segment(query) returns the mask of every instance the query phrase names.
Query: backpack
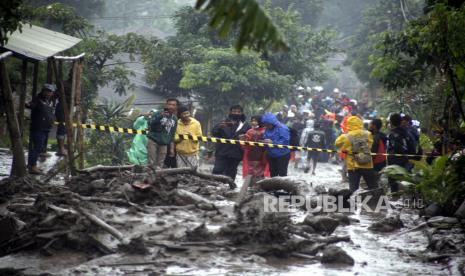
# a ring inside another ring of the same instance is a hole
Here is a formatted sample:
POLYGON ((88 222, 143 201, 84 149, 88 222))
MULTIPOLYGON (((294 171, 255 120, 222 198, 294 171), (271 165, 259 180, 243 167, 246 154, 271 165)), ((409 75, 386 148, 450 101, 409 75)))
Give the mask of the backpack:
POLYGON ((354 160, 357 164, 362 165, 369 164, 372 160, 368 143, 368 135, 369 135, 367 131, 366 130, 362 136, 353 136, 349 134, 347 134, 347 136, 350 142, 352 149, 352 155, 354 160))
POLYGON ((389 144, 388 149, 388 153, 397 154, 415 154, 415 150, 413 142, 407 135, 403 135, 403 133, 394 133, 396 132, 389 134, 388 141, 389 144))
MULTIPOLYGON (((290 140, 289 145, 292 146, 299 146, 299 136, 298 132, 295 128, 289 127, 290 136, 290 140)), ((295 151, 295 149, 292 150, 295 151)))

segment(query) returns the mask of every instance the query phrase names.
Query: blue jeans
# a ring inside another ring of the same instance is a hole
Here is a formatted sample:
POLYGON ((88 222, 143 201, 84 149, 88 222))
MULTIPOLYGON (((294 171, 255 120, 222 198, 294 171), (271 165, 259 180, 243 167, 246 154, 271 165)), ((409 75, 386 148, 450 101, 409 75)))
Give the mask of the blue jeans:
POLYGON ((46 145, 48 136, 48 131, 41 131, 31 130, 30 132, 29 143, 28 164, 28 168, 33 167, 37 165, 37 161, 40 154, 41 153, 45 150, 46 145))

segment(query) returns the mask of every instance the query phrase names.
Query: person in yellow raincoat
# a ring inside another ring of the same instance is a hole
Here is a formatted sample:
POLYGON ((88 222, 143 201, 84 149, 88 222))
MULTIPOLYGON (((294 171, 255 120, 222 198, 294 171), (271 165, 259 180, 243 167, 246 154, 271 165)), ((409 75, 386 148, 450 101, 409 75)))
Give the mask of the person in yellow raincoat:
POLYGON ((339 136, 335 142, 335 146, 340 150, 348 153, 345 158, 348 173, 349 183, 349 187, 352 192, 356 191, 359 187, 361 177, 363 177, 368 186, 369 189, 374 189, 378 187, 376 174, 373 169, 373 163, 370 156, 369 161, 361 163, 357 162, 352 153, 353 145, 354 141, 362 142, 366 141, 368 149, 371 149, 373 142, 373 137, 370 132, 363 129, 363 122, 358 116, 350 116, 347 120, 347 133, 339 136))
MULTIPOLYGON (((142 134, 136 134, 132 142, 131 147, 127 153, 129 160, 132 164, 139 165, 147 165, 148 160, 147 159, 147 136, 142 134)), ((153 110, 137 118, 133 125, 133 129, 140 130, 146 130, 148 127, 148 122, 151 116, 156 110, 153 110)))

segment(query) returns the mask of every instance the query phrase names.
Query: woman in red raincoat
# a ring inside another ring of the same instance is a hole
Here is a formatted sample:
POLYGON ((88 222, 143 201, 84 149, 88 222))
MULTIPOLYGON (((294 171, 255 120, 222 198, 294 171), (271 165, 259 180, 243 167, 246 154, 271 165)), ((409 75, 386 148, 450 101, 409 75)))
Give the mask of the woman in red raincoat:
MULTIPOLYGON (((252 180, 251 183, 254 183, 266 177, 270 176, 269 168, 266 156, 266 148, 262 147, 245 145, 243 148, 244 152, 243 163, 243 177, 251 176, 252 180)), ((250 124, 252 128, 246 132, 244 140, 252 142, 257 142, 262 140, 263 135, 265 131, 265 128, 261 126, 261 116, 257 115, 252 116, 250 124)))

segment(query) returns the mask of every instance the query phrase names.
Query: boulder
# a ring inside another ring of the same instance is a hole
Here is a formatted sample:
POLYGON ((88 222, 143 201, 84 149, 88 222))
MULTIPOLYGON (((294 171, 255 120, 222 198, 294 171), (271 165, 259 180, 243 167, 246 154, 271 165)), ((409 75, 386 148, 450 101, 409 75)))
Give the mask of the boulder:
POLYGON ((314 190, 316 194, 324 194, 328 193, 328 192, 325 186, 323 185, 318 185, 314 187, 314 190))
POLYGON ((367 228, 370 230, 376 232, 392 232, 401 228, 405 226, 404 225, 398 214, 397 216, 392 216, 384 218, 381 220, 372 224, 372 225, 367 228))
POLYGON ((342 225, 349 225, 351 221, 350 222, 350 218, 346 215, 341 213, 331 213, 328 215, 332 218, 337 220, 342 225))
POLYGON ((430 204, 429 204, 422 212, 425 217, 429 218, 437 216, 439 216, 442 214, 443 210, 438 204, 434 203, 430 204))
POLYGON ((304 224, 310 226, 318 233, 329 235, 334 232, 334 230, 340 225, 339 221, 333 218, 327 216, 323 216, 319 215, 315 216, 311 215, 307 215, 307 216, 304 221, 304 224))
POLYGON ((336 246, 329 246, 324 249, 323 254, 321 258, 321 263, 328 264, 337 264, 354 265, 354 259, 349 255, 342 249, 336 246))
POLYGON ((465 199, 457 210, 454 215, 458 218, 465 219, 465 199))

